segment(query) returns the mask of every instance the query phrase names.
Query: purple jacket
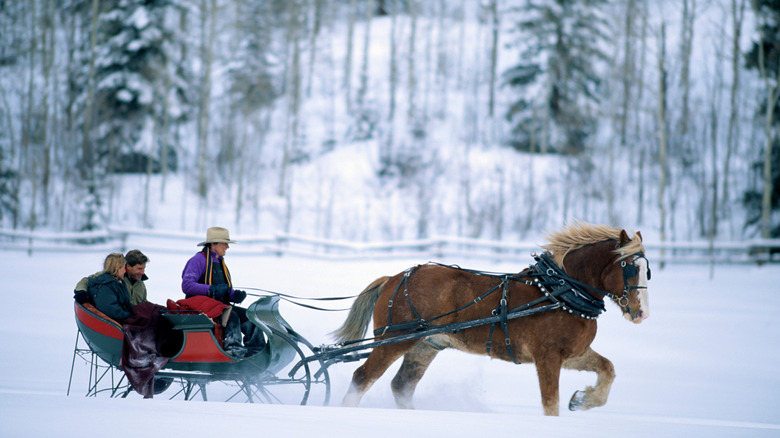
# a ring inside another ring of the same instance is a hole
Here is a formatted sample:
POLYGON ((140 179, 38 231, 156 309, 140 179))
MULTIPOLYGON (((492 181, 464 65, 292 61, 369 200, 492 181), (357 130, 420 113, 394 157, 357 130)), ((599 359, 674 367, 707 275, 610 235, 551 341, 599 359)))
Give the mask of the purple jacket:
MULTIPOLYGON (((198 295, 209 296, 209 285, 199 283, 199 280, 204 277, 206 269, 206 258, 203 253, 199 252, 189 259, 184 268, 182 274, 182 290, 187 297, 198 295)), ((212 263, 220 263, 222 259, 217 257, 215 253, 211 252, 212 263)))

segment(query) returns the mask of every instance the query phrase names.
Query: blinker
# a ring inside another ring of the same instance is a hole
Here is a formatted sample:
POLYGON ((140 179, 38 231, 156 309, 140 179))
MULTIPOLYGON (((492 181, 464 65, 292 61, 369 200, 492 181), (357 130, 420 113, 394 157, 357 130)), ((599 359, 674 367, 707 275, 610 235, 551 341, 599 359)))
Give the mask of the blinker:
MULTIPOLYGON (((638 270, 637 266, 633 263, 626 263, 624 260, 621 264, 623 272, 624 279, 631 278, 638 274, 638 270)), ((651 271, 648 263, 647 270, 647 280, 649 281, 651 278, 651 271)), ((637 258, 645 258, 642 253, 637 254, 637 258)))

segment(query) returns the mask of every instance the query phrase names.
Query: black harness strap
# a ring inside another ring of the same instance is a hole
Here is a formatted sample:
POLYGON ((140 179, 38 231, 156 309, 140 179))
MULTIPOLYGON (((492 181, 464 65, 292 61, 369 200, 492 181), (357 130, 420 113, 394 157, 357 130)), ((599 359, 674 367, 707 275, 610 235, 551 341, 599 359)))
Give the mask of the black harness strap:
POLYGON ((537 263, 532 268, 528 275, 534 278, 534 284, 547 296, 563 302, 562 309, 586 319, 595 319, 606 310, 603 299, 595 298, 584 289, 588 289, 603 295, 610 295, 584 283, 573 279, 564 273, 550 258, 548 252, 541 255, 533 255, 537 263))
MULTIPOLYGON (((518 364, 514 354, 511 348, 511 343, 507 328, 508 324, 508 312, 507 303, 509 282, 511 277, 507 274, 502 280, 501 284, 502 294, 498 307, 493 311, 493 315, 499 316, 499 320, 501 327, 505 334, 505 345, 508 353, 514 364, 518 364)), ((496 325, 495 321, 490 327, 487 345, 487 354, 489 355, 492 343, 492 335, 496 325)))
MULTIPOLYGON (((479 302, 497 290, 501 285, 497 285, 468 303, 456 309, 426 320, 420 317, 410 300, 408 292, 407 280, 411 275, 413 271, 421 265, 418 265, 406 271, 402 280, 397 286, 388 304, 388 325, 374 330, 374 336, 381 336, 389 332, 409 330, 419 330, 424 329, 430 326, 432 322, 465 309, 479 302), (418 320, 400 323, 396 324, 392 324, 391 317, 391 311, 395 297, 400 289, 402 283, 404 287, 404 293, 411 308, 418 320)), ((437 264, 436 265, 443 266, 465 271, 467 270, 457 267, 437 264)), ((475 273, 478 271, 467 271, 475 273)))
MULTIPOLYGON (((380 329, 374 329, 374 336, 381 336, 385 334, 392 326, 392 309, 393 303, 397 294, 400 288, 403 283, 408 298, 407 282, 408 278, 413 270, 417 268, 417 266, 405 270, 404 276, 402 280, 396 287, 388 303, 388 316, 387 320, 388 322, 386 326, 380 329)), ((419 321, 412 321, 411 324, 416 326, 419 325, 419 321)), ((410 323, 405 323, 404 325, 410 324, 410 323)))

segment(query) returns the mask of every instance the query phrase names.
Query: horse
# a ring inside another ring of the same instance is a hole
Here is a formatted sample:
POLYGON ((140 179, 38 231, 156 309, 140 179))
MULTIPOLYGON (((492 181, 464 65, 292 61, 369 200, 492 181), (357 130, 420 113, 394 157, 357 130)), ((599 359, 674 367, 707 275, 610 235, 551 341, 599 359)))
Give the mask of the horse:
POLYGON ((432 263, 416 266, 398 274, 379 278, 366 287, 356 298, 343 325, 331 334, 342 344, 365 342, 367 327, 373 315, 375 340, 391 339, 400 333, 420 332, 419 337, 384 344, 374 347, 363 364, 354 371, 349 389, 343 400, 343 406, 357 406, 365 393, 392 363, 403 356, 403 363, 390 384, 398 408, 413 409, 412 397, 417 384, 440 350, 450 348, 516 363, 534 363, 537 370, 544 415, 559 415, 559 377, 562 368, 598 373, 596 384, 575 392, 569 403, 569 410, 585 410, 604 405, 615 377, 614 365, 590 347, 597 331, 596 317, 604 308, 604 298, 608 297, 618 305, 626 319, 637 325, 649 316, 647 287, 650 274, 640 231, 630 237, 625 230, 602 225, 575 222, 549 235, 544 254, 535 257, 538 263, 517 274, 493 274, 432 263), (490 323, 467 324, 487 317, 490 323), (427 335, 432 327, 449 328, 427 335), (491 343, 494 337, 505 342, 491 343))

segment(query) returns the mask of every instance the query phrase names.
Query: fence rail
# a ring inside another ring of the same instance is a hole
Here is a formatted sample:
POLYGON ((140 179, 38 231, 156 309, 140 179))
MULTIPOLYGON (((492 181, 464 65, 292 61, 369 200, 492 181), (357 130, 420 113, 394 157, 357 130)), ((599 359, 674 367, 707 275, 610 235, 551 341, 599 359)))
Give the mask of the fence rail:
MULTIPOLYGON (((387 259, 392 258, 465 259, 499 260, 509 262, 527 263, 531 252, 541 252, 540 245, 530 242, 516 242, 512 243, 455 237, 439 236, 423 239, 387 242, 358 242, 316 238, 286 233, 278 233, 273 235, 239 235, 232 237, 241 243, 232 247, 231 254, 257 256, 280 256, 287 255, 336 260, 387 259)), ((99 231, 60 233, 36 232, 0 229, 0 249, 25 251, 29 253, 58 251, 95 252, 124 251, 137 247, 147 252, 153 251, 191 253, 195 242, 202 240, 202 234, 117 227, 99 231)), ((748 263, 753 264, 780 263, 780 239, 753 239, 739 242, 727 241, 700 241, 644 242, 649 258, 658 263, 748 263)))

